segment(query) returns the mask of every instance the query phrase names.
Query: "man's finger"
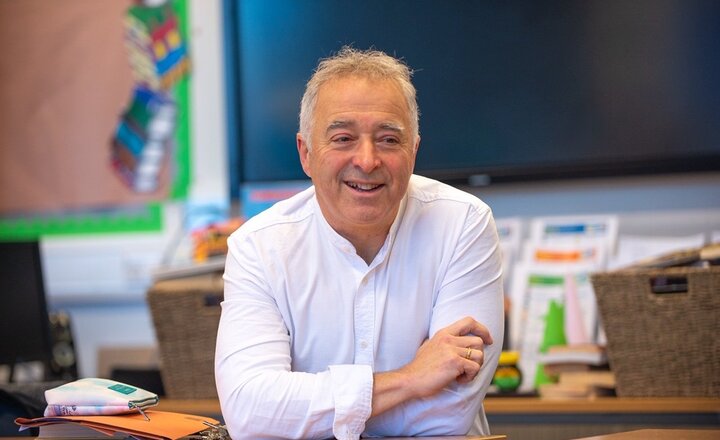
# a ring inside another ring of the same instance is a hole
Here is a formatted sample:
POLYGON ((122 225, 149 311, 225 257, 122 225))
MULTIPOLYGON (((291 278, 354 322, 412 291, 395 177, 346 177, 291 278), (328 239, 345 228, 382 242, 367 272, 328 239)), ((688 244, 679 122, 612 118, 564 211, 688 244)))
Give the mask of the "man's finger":
POLYGON ((453 335, 460 336, 471 334, 481 337, 485 344, 489 345, 493 343, 493 341, 489 331, 485 326, 471 317, 465 317, 448 326, 446 329, 453 335))
POLYGON ((464 336, 459 336, 456 342, 457 346, 462 348, 469 347, 476 349, 484 349, 486 342, 482 337, 474 335, 466 335, 464 336))
POLYGON ((459 350, 461 356, 466 359, 474 362, 482 366, 484 359, 484 351, 481 349, 479 349, 468 346, 468 347, 460 349, 459 350))
POLYGON ((475 361, 471 361, 466 363, 463 368, 463 373, 459 375, 456 379, 459 383, 468 383, 472 381, 476 377, 480 370, 481 365, 475 361))

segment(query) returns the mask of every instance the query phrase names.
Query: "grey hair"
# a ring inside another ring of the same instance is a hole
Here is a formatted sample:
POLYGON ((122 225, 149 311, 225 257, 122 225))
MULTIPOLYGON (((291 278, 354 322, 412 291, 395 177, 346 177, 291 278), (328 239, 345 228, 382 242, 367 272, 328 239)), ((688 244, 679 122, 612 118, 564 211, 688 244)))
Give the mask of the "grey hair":
POLYGON ((299 118, 299 127, 300 133, 310 149, 312 148, 310 138, 312 126, 314 122, 314 112, 320 87, 327 82, 334 79, 350 76, 359 76, 377 80, 393 80, 399 85, 404 96, 410 113, 411 132, 413 136, 413 145, 419 136, 419 111, 416 96, 416 90, 411 81, 412 72, 410 68, 400 60, 377 50, 360 50, 344 45, 336 55, 322 59, 307 84, 301 103, 299 118))

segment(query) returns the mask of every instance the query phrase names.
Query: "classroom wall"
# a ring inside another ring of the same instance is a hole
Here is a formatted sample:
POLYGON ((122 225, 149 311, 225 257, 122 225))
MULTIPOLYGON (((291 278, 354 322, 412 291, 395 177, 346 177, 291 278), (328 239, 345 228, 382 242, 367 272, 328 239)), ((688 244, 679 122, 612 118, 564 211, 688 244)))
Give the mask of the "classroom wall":
POLYGON ((463 188, 478 196, 491 206, 496 217, 517 217, 530 218, 536 216, 589 214, 618 214, 620 219, 619 234, 632 235, 659 235, 680 236, 703 232, 709 235, 711 231, 720 229, 720 172, 650 176, 640 176, 548 182, 540 183, 536 182, 509 184, 484 188, 463 188))
MULTIPOLYGON (((572 214, 614 213, 619 215, 619 234, 683 236, 699 233, 709 234, 720 229, 720 172, 701 176, 671 176, 631 179, 604 179, 600 181, 515 185, 509 187, 477 189, 471 190, 489 203, 497 217, 513 216, 528 220, 534 216, 572 214)), ((155 345, 155 334, 149 312, 144 300, 145 286, 142 282, 129 283, 123 292, 102 285, 109 279, 96 279, 84 285, 85 289, 92 288, 93 282, 99 287, 95 294, 87 291, 74 295, 64 287, 60 290, 50 282, 48 289, 51 306, 65 309, 71 313, 80 362, 80 373, 85 376, 96 375, 96 349, 105 346, 142 346, 155 345)), ((107 253, 111 253, 114 246, 121 250, 121 245, 109 239, 88 239, 97 248, 101 243, 107 253)), ((119 281, 122 277, 123 261, 117 260, 105 267, 119 281)), ((54 251, 80 246, 80 240, 73 243, 50 243, 49 249, 54 251)), ((152 240, 163 246, 168 245, 159 240, 152 240)), ((136 249, 144 249, 138 241, 136 249)), ((56 261, 49 262, 50 271, 56 261)), ((145 252, 144 257, 153 255, 145 252)))
POLYGON ((155 333, 144 297, 154 268, 167 262, 188 259, 189 243, 184 237, 184 227, 196 217, 209 213, 226 212, 229 208, 229 195, 226 169, 227 158, 221 45, 222 25, 220 0, 189 0, 191 56, 192 60, 191 119, 191 152, 192 164, 190 192, 186 203, 167 203, 164 207, 163 230, 159 233, 119 234, 100 236, 47 237, 42 240, 43 265, 50 309, 67 311, 71 317, 81 377, 95 376, 97 371, 97 351, 101 346, 127 347, 155 345, 155 333))
MULTIPOLYGON (((192 94, 192 183, 188 203, 173 203, 166 206, 163 232, 155 234, 121 234, 112 236, 70 237, 51 237, 42 242, 49 303, 52 308, 67 310, 71 315, 81 377, 97 375, 97 350, 101 347, 152 346, 156 344, 155 333, 145 297, 152 269, 172 256, 188 255, 187 240, 179 240, 191 213, 228 209, 224 107, 221 58, 221 9, 219 0, 190 0, 191 36, 193 65, 192 94)), ((492 207, 496 217, 519 217, 525 219, 546 215, 614 213, 620 216, 620 234, 686 235, 720 230, 720 172, 698 174, 595 179, 554 182, 521 183, 465 189, 479 196, 492 207)), ((294 149, 294 139, 288 139, 288 148, 294 149)))

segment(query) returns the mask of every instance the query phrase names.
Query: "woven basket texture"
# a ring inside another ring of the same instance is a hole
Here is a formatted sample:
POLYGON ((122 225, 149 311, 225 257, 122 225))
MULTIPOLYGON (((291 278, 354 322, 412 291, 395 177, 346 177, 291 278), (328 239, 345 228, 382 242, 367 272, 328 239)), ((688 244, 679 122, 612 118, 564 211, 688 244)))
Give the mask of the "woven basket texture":
POLYGON ((661 269, 629 270, 592 274, 592 281, 604 329, 606 333, 609 364, 616 376, 618 397, 661 397, 665 396, 720 397, 720 267, 704 268, 686 267, 661 269), (660 277, 687 280, 687 292, 656 294, 651 285, 660 277))
POLYGON ((223 285, 221 274, 209 274, 195 277, 159 281, 150 288, 147 295, 158 342, 161 365, 161 375, 167 397, 175 399, 194 399, 217 398, 214 376, 214 362, 215 344, 220 316, 220 303, 222 299, 223 285))

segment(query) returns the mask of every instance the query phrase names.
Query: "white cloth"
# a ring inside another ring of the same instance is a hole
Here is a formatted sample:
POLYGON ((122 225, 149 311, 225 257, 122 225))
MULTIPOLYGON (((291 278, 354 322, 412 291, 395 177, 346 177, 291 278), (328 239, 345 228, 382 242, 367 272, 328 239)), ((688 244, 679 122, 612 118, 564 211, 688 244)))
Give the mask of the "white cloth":
POLYGON ((369 266, 357 255, 352 245, 331 228, 321 213, 312 187, 249 220, 228 239, 229 251, 225 272, 225 291, 216 349, 216 380, 223 416, 233 439, 320 438, 356 439, 360 436, 397 436, 486 434, 490 433, 481 404, 495 369, 503 338, 501 258, 495 224, 489 207, 474 196, 435 181, 414 175, 395 221, 381 250, 369 266), (392 371, 410 362, 423 341, 441 328, 470 315, 488 327, 495 343, 485 349, 485 365, 472 384, 453 383, 432 398, 406 402, 370 420, 374 372, 392 371))
POLYGON ((44 393, 47 404, 44 414, 45 417, 87 415, 113 415, 131 413, 157 405, 160 400, 156 394, 137 387, 107 379, 99 378, 84 378, 46 390, 44 393))

